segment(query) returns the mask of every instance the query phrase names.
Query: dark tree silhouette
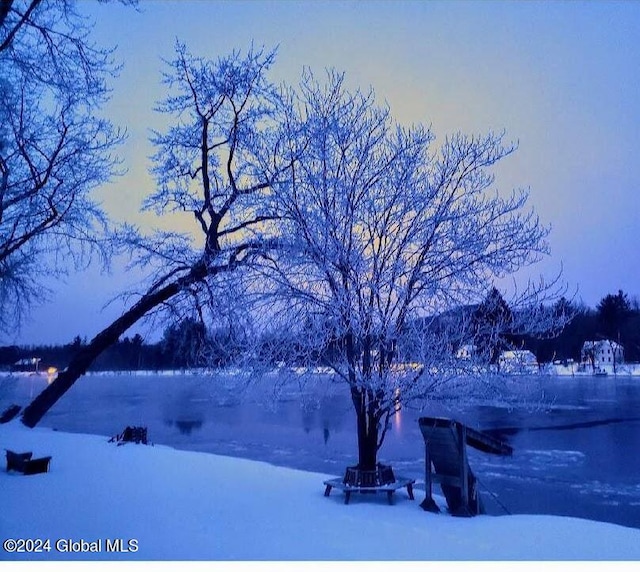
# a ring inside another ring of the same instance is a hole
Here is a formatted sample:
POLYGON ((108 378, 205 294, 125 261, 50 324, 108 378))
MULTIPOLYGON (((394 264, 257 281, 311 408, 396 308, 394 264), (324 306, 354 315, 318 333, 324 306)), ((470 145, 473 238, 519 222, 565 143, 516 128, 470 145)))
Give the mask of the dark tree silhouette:
POLYGON ((46 2, 39 0, 3 0, 0 12, 0 329, 16 322, 33 301, 42 297, 45 288, 44 279, 66 272, 69 264, 79 267, 90 263, 93 254, 107 256, 110 250, 107 242, 99 240, 106 230, 106 218, 99 204, 92 196, 92 191, 116 174, 118 162, 112 153, 124 137, 109 121, 99 117, 99 109, 109 97, 107 80, 118 72, 110 50, 99 47, 90 42, 92 24, 79 14, 73 1, 46 2), (64 258, 64 266, 56 263, 64 258))
POLYGON ((474 312, 473 321, 477 351, 487 359, 490 364, 497 364, 500 353, 509 347, 508 339, 513 321, 513 313, 497 288, 493 286, 483 301, 474 312))
POLYGON ((207 352, 208 341, 206 328, 202 321, 191 318, 186 318, 178 322, 173 324, 166 328, 163 336, 162 345, 163 351, 170 356, 174 367, 192 367, 206 364, 205 363, 207 352))
POLYGON ((621 333, 627 321, 630 317, 632 313, 632 307, 627 295, 620 289, 616 295, 608 294, 600 300, 597 306, 597 313, 599 325, 603 336, 611 340, 619 342, 621 339, 621 333))

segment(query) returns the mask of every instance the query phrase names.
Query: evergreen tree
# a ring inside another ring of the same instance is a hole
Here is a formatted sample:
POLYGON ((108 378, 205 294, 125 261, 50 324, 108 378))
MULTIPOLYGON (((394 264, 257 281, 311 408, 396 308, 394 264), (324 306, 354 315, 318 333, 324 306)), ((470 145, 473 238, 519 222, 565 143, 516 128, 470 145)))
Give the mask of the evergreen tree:
POLYGON ((626 294, 620 289, 616 295, 608 294, 598 303, 597 310, 598 321, 602 336, 614 341, 621 342, 621 333, 627 321, 630 317, 632 313, 631 304, 626 294))
POLYGON ((508 347, 507 338, 513 318, 513 313, 497 288, 493 287, 476 310, 473 317, 477 351, 488 358, 491 364, 496 363, 501 352, 508 347))
POLYGON ((168 358, 173 366, 182 368, 203 365, 204 361, 205 348, 207 345, 207 335, 205 326, 201 321, 191 318, 187 318, 177 323, 172 324, 165 330, 162 342, 162 347, 168 358))

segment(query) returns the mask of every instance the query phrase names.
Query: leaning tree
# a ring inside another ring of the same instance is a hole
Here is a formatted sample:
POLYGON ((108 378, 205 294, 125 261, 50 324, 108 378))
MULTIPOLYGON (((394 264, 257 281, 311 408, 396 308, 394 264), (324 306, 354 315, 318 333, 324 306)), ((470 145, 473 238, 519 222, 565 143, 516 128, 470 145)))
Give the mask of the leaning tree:
MULTIPOLYGON (((503 143, 502 135, 470 136, 456 133, 435 147, 432 131, 419 124, 405 129, 394 122, 388 108, 377 106, 372 92, 348 91, 342 75, 331 71, 323 83, 307 71, 298 90, 289 94, 290 104, 284 139, 300 156, 292 177, 276 185, 282 249, 273 252, 263 267, 266 301, 263 311, 275 310, 266 324, 287 329, 311 362, 330 367, 334 378, 343 381, 349 391, 356 418, 359 468, 369 470, 376 467, 378 452, 393 416, 404 403, 427 398, 443 388, 454 394, 472 377, 476 387, 488 382, 490 367, 475 360, 455 360, 454 349, 464 343, 474 345, 473 313, 463 308, 482 299, 495 280, 534 262, 547 253, 547 230, 531 210, 525 210, 527 192, 517 190, 505 198, 490 190, 494 183, 491 167, 514 151, 514 146, 503 143)), ((516 314, 520 323, 510 322, 511 331, 549 329, 548 314, 537 303, 516 314)))
POLYGON ((190 230, 183 232, 160 232, 146 236, 133 227, 122 228, 119 239, 136 254, 135 262, 149 274, 149 286, 125 312, 84 346, 67 367, 23 412, 22 422, 32 428, 87 369, 100 353, 116 341, 129 328, 143 318, 169 311, 182 313, 186 307, 202 312, 228 299, 231 281, 224 276, 246 264, 270 246, 273 184, 290 170, 292 159, 277 137, 276 120, 281 104, 278 90, 269 82, 266 75, 275 58, 275 53, 251 48, 244 56, 239 51, 213 61, 191 55, 183 44, 177 43, 175 58, 168 63, 164 79, 168 94, 157 108, 172 121, 167 131, 154 133, 152 140, 156 148, 152 169, 158 188, 145 200, 144 207, 164 216, 177 212, 189 214, 194 224, 190 230))

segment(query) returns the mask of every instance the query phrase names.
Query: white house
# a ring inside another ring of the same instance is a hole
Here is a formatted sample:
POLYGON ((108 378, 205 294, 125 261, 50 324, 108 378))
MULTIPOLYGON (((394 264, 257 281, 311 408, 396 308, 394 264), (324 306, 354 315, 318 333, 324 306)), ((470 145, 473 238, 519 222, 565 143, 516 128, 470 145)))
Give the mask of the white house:
POLYGON ((597 341, 585 341, 582 347, 581 354, 581 360, 583 364, 592 366, 593 368, 609 365, 615 366, 624 362, 624 350, 623 346, 611 340, 601 340, 597 341))
POLYGON ((538 373, 539 367, 536 356, 530 350, 508 350, 502 352, 498 358, 498 362, 500 370, 507 373, 538 373))
POLYGON ((470 359, 474 356, 477 349, 476 345, 470 344, 461 345, 457 350, 455 355, 457 359, 470 359))

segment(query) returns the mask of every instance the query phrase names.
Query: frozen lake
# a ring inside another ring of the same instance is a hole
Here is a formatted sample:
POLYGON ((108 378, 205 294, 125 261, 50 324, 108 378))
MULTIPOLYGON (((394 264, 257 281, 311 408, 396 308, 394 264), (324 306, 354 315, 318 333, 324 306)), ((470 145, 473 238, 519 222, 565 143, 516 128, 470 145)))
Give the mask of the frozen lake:
MULTIPOLYGON (((496 403, 477 403, 454 407, 433 404, 422 411, 404 409, 395 419, 380 453, 380 460, 391 463, 398 474, 424 480, 424 445, 416 420, 422 415, 447 415, 508 440, 515 450, 513 457, 496 457, 470 450, 470 463, 479 480, 483 501, 490 514, 533 513, 567 515, 612 522, 640 529, 640 381, 629 377, 587 378, 540 377, 533 380, 544 396, 531 405, 496 403)), ((43 420, 42 425, 65 431, 115 435, 127 425, 146 425, 152 442, 181 448, 256 459, 279 465, 340 475, 346 466, 356 462, 355 425, 348 396, 340 384, 329 391, 307 390, 304 400, 293 387, 274 398, 268 391, 256 390, 240 395, 229 379, 193 375, 159 376, 89 375, 78 381, 43 420)), ((12 403, 26 404, 47 382, 39 377, 0 378, 0 411, 12 403)))

